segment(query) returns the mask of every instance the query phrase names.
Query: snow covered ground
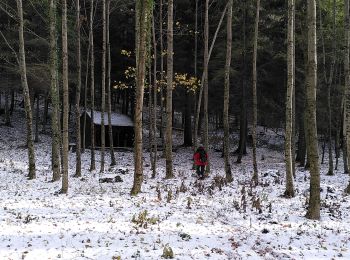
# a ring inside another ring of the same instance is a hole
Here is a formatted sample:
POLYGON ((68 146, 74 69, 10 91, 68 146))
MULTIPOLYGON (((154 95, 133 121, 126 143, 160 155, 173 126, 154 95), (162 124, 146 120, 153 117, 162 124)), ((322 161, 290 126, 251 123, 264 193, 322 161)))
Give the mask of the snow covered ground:
MULTIPOLYGON (((197 181, 191 168, 192 150, 180 147, 174 155, 175 179, 165 180, 164 159, 160 159, 157 179, 150 179, 149 155, 145 153, 144 166, 145 179, 142 188, 142 193, 135 197, 130 196, 133 179, 133 153, 116 152, 118 164, 102 176, 119 175, 124 181, 120 183, 99 183, 99 162, 95 172, 88 172, 90 159, 88 150, 83 156, 83 178, 69 178, 69 195, 56 195, 62 183, 52 183, 50 165, 50 137, 41 134, 41 142, 36 144, 37 180, 27 181, 27 153, 24 147, 25 142, 24 119, 16 113, 13 121, 15 128, 0 126, 0 259, 162 259, 163 249, 168 244, 173 250, 175 259, 350 259, 350 238, 349 197, 342 194, 349 180, 349 176, 342 174, 342 164, 334 176, 326 176, 327 164, 321 167, 322 206, 321 221, 310 221, 305 218, 309 181, 309 173, 298 167, 295 185, 297 197, 288 199, 282 197, 285 185, 283 152, 270 150, 263 146, 258 149, 258 166, 262 185, 255 189, 250 189, 249 182, 252 174, 251 159, 248 155, 240 165, 232 163, 234 183, 222 186, 221 179, 224 175, 222 155, 211 150, 210 155, 212 167, 210 176, 203 181, 197 181), (261 213, 251 205, 258 197, 261 204, 261 213)), ((70 175, 74 175, 75 153, 70 153, 70 175)))

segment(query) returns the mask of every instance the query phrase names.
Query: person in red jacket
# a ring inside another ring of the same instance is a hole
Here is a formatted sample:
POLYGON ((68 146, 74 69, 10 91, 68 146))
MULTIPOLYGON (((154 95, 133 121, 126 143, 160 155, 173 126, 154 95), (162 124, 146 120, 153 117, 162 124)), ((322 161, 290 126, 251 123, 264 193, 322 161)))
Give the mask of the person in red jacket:
POLYGON ((208 164, 208 156, 203 146, 199 146, 195 153, 193 157, 196 168, 197 175, 198 175, 200 179, 204 179, 205 166, 208 164))

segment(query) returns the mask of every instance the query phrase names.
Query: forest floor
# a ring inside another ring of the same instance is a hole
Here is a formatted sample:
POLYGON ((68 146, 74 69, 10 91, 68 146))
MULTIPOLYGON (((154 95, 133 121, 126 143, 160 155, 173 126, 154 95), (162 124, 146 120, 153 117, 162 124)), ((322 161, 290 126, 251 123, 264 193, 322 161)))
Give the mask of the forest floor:
MULTIPOLYGON (((83 178, 69 178, 69 195, 57 195, 61 182, 52 183, 50 166, 51 140, 48 135, 40 135, 40 142, 36 144, 37 180, 27 180, 27 152, 25 148, 25 119, 15 112, 13 122, 18 122, 13 128, 0 125, 0 259, 161 259, 164 247, 168 244, 172 249, 176 259, 350 259, 350 202, 343 192, 349 180, 349 176, 342 174, 342 164, 333 176, 326 176, 327 164, 321 166, 321 193, 322 205, 320 221, 312 221, 305 218, 309 184, 309 173, 301 168, 297 170, 295 182, 296 196, 290 199, 282 197, 285 185, 283 150, 273 148, 284 142, 282 137, 270 131, 259 137, 262 144, 258 148, 258 164, 261 186, 251 189, 249 183, 252 175, 250 155, 244 157, 242 164, 235 164, 232 156, 233 183, 223 186, 220 180, 224 175, 224 167, 220 152, 210 151, 211 173, 207 179, 198 181, 192 170, 192 152, 190 148, 179 148, 174 154, 175 179, 165 180, 164 159, 159 159, 157 178, 151 179, 148 153, 144 153, 144 180, 141 193, 134 197, 129 196, 133 181, 133 152, 116 152, 117 166, 109 169, 102 177, 119 175, 124 182, 110 183, 99 183, 99 153, 97 153, 97 171, 89 172, 90 152, 85 152, 82 157, 83 178), (256 198, 260 198, 261 212, 252 206, 256 198), (169 189, 173 193, 169 199, 169 189)), ((75 153, 70 153, 70 175, 74 175, 75 163, 75 153)))

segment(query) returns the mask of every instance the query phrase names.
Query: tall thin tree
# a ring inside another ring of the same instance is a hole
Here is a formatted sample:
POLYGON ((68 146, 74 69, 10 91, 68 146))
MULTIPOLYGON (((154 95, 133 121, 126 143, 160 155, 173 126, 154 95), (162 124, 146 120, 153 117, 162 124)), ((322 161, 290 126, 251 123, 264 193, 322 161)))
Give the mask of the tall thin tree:
POLYGON ((91 78, 90 87, 90 99, 91 105, 90 103, 91 111, 91 131, 90 129, 91 137, 91 156, 90 171, 92 171, 96 169, 95 155, 95 131, 94 116, 95 102, 94 75, 95 71, 94 66, 95 61, 94 52, 94 41, 93 26, 94 4, 94 0, 91 0, 90 9, 90 42, 91 52, 90 68, 91 66, 90 73, 91 78))
POLYGON ((67 16, 67 1, 63 0, 62 3, 62 50, 63 70, 62 74, 63 86, 63 113, 62 136, 62 162, 63 166, 62 179, 62 188, 60 192, 64 194, 68 193, 68 132, 69 104, 69 100, 68 77, 68 39, 67 16))
POLYGON ((226 53, 225 76, 224 99, 224 109, 223 113, 224 129, 224 158, 226 178, 228 182, 233 182, 231 167, 229 157, 229 129, 229 108, 230 86, 230 70, 231 66, 232 46, 232 12, 233 0, 231 0, 228 8, 227 15, 227 36, 226 53))
POLYGON ((153 1, 147 0, 137 0, 136 3, 136 63, 136 85, 135 108, 135 133, 134 156, 134 163, 135 167, 134 176, 134 181, 133 186, 131 191, 131 195, 136 195, 140 192, 143 179, 143 161, 142 157, 143 153, 142 148, 142 118, 143 104, 145 80, 146 69, 147 47, 146 49, 147 42, 147 38, 150 34, 150 27, 152 11, 153 1))
POLYGON ((74 176, 77 177, 81 177, 81 143, 80 120, 80 103, 81 81, 81 35, 80 28, 81 30, 80 4, 80 0, 76 0, 76 24, 77 40, 76 45, 77 43, 77 68, 78 72, 77 79, 76 93, 75 104, 75 122, 76 130, 75 128, 76 136, 76 171, 74 176))
MULTIPOLYGON (((209 46, 209 0, 205 0, 205 11, 204 32, 204 65, 203 69, 204 73, 203 88, 203 105, 204 123, 203 136, 205 149, 209 154, 209 125, 208 104, 208 92, 209 88, 208 84, 208 80, 209 46)), ((208 163, 206 168, 206 172, 210 172, 210 162, 208 159, 208 163)))
POLYGON ((101 79, 102 77, 101 88, 101 157, 100 172, 104 172, 105 158, 105 121, 104 119, 105 109, 106 103, 105 105, 105 100, 106 92, 105 94, 106 73, 106 0, 102 0, 102 17, 103 28, 102 51, 102 74, 101 79))
MULTIPOLYGON (((345 131, 344 136, 345 136, 347 152, 347 159, 346 157, 348 164, 350 161, 350 106, 350 70, 349 66, 350 44, 350 27, 349 4, 349 0, 344 0, 344 6, 345 28, 345 55, 344 64, 345 88, 344 113, 345 121, 344 119, 345 128, 344 126, 345 131)), ((350 180, 349 183, 345 190, 346 193, 350 194, 350 180)))
POLYGON ((306 135, 308 159, 310 164, 310 194, 309 205, 306 217, 310 219, 320 219, 320 179, 319 164, 317 131, 316 112, 316 97, 317 75, 317 50, 316 39, 317 41, 316 32, 316 0, 307 0, 307 6, 308 42, 308 55, 306 83, 306 110, 305 115, 306 117, 307 131, 306 135))
POLYGON ((29 89, 27 80, 26 63, 25 47, 24 40, 24 26, 23 11, 22 0, 17 0, 17 8, 19 20, 19 63, 21 78, 21 82, 23 90, 24 99, 25 107, 26 120, 27 136, 27 142, 28 156, 29 166, 28 179, 35 179, 36 177, 35 153, 32 132, 32 119, 33 121, 32 112, 30 98, 29 89))
POLYGON ((57 45, 57 33, 56 29, 57 25, 57 0, 50 0, 50 8, 49 12, 50 16, 50 72, 51 96, 52 110, 51 117, 52 139, 52 166, 53 176, 52 180, 57 182, 60 178, 60 130, 58 124, 59 99, 57 82, 58 74, 58 68, 57 45))
POLYGON ((295 57, 294 52, 295 39, 294 32, 294 22, 295 4, 295 0, 288 0, 288 25, 287 48, 287 70, 288 68, 287 77, 287 83, 286 106, 286 114, 285 137, 285 152, 286 174, 286 189, 284 195, 287 197, 294 197, 293 172, 293 160, 292 145, 293 137, 292 139, 293 119, 293 99, 295 83, 295 74, 294 61, 295 57))
POLYGON ((255 186, 258 184, 258 171, 256 155, 257 145, 257 91, 257 58, 258 40, 259 24, 260 4, 260 0, 256 0, 256 12, 255 25, 254 36, 253 57, 253 127, 252 131, 253 143, 253 178, 252 180, 255 186))
POLYGON ((116 165, 116 161, 114 151, 114 146, 113 131, 111 119, 112 119, 112 111, 111 100, 112 96, 111 85, 111 58, 110 37, 110 6, 111 0, 107 0, 106 21, 106 33, 107 55, 107 98, 108 120, 108 126, 109 138, 110 150, 111 164, 109 165, 113 166, 116 165))
POLYGON ((168 0, 168 16, 167 39, 167 83, 166 106, 166 122, 167 120, 166 129, 166 134, 165 138, 166 140, 165 144, 166 154, 166 178, 173 178, 173 172, 172 149, 172 110, 173 112, 172 103, 173 76, 173 17, 173 0, 168 0))

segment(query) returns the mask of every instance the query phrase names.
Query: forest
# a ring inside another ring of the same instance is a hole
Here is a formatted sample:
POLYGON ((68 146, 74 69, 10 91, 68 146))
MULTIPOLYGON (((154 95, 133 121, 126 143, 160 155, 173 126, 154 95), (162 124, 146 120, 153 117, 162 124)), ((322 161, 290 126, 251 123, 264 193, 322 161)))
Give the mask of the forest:
POLYGON ((349 0, 176 0, 0 0, 0 197, 0 259, 289 259, 350 259, 350 205, 349 201, 350 187, 350 15, 349 0))

